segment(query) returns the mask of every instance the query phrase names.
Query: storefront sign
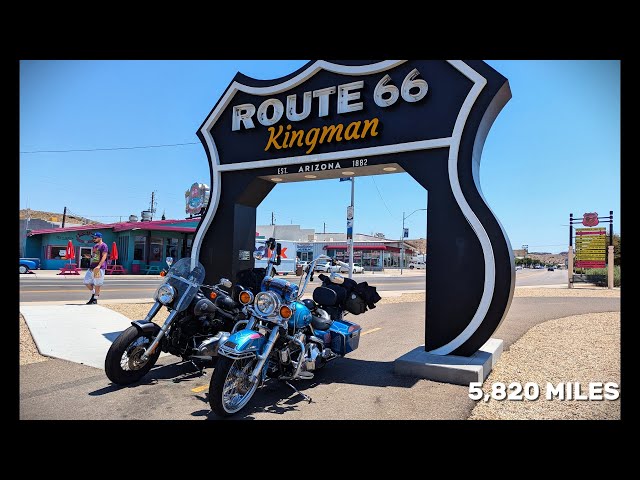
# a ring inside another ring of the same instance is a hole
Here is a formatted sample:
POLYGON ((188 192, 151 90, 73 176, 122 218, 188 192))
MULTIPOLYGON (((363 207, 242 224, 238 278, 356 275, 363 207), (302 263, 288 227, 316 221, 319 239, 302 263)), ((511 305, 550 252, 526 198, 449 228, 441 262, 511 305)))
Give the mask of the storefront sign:
MULTIPOLYGON (((485 138, 496 116, 511 96, 508 80, 482 61, 390 60, 376 62, 350 61, 331 62, 314 60, 290 75, 274 80, 256 80, 237 73, 197 132, 207 154, 212 174, 211 206, 199 225, 194 239, 193 262, 199 260, 205 267, 209 282, 251 267, 251 260, 241 260, 231 252, 253 249, 257 206, 278 183, 387 173, 391 171, 406 172, 428 191, 428 204, 429 256, 426 310, 425 349, 437 354, 472 355, 487 341, 503 319, 513 294, 515 275, 508 239, 483 197, 476 172, 485 138)), ((323 193, 317 190, 303 193, 314 196, 319 210, 324 207, 323 193)))
POLYGON ((200 213, 207 205, 209 194, 209 187, 205 184, 195 182, 185 193, 186 206, 185 211, 187 214, 196 215, 200 213))
POLYGON ((313 250, 313 244, 297 244, 296 248, 297 252, 303 253, 304 252, 312 252, 313 250))

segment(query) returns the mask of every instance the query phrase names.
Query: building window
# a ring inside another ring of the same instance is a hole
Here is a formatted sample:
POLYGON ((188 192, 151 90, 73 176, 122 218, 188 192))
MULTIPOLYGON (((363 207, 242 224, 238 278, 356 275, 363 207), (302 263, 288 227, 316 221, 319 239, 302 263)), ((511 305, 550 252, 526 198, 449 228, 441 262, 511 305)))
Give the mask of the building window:
POLYGON ((193 239, 191 238, 187 238, 186 241, 186 245, 184 255, 184 257, 190 257, 191 255, 192 245, 193 239))
POLYGON ((157 262, 162 261, 162 254, 163 238, 159 237, 151 237, 150 246, 150 251, 149 262, 157 262))
POLYGON ((165 258, 168 257, 172 257, 176 262, 178 258, 178 245, 179 239, 175 238, 169 238, 168 237, 167 242, 165 249, 165 258))
POLYGON ((146 263, 146 254, 145 256, 146 248, 146 236, 135 236, 134 243, 134 260, 138 260, 146 263))
POLYGON ((63 260, 66 259, 66 247, 65 245, 59 246, 52 245, 48 247, 47 255, 47 259, 63 260))
POLYGON ((313 260, 313 252, 297 252, 297 256, 300 262, 311 262, 309 261, 313 260))
POLYGON ((118 238, 118 261, 123 262, 129 261, 128 259, 129 236, 122 236, 118 238))
POLYGON ((380 251, 372 250, 366 250, 368 251, 363 251, 362 256, 362 266, 366 268, 376 267, 379 265, 380 257, 380 251))

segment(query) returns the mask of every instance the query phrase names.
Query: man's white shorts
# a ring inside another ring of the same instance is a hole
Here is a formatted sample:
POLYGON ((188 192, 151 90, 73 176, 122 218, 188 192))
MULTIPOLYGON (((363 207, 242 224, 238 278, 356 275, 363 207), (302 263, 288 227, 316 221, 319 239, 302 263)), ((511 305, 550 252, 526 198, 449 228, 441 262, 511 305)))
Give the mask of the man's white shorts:
POLYGON ((104 282, 105 273, 105 269, 100 269, 100 276, 98 277, 94 277, 93 274, 94 269, 88 269, 85 275, 84 281, 84 284, 92 284, 98 286, 102 286, 104 282))

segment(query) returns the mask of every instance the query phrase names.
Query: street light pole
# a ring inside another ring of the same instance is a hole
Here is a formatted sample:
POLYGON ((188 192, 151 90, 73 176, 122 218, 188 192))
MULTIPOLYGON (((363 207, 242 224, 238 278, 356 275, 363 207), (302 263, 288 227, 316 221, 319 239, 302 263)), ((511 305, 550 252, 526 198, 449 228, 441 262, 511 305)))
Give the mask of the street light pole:
POLYGON ((403 212, 403 224, 402 228, 401 245, 401 267, 400 272, 402 276, 403 273, 403 268, 405 253, 404 243, 405 227, 405 220, 418 211, 424 211, 428 210, 425 208, 421 208, 423 209, 417 209, 415 210, 405 217, 405 212, 403 212))
POLYGON ((404 253, 404 241, 405 217, 405 213, 403 210, 402 234, 401 235, 401 253, 400 266, 400 270, 401 276, 403 273, 404 253))

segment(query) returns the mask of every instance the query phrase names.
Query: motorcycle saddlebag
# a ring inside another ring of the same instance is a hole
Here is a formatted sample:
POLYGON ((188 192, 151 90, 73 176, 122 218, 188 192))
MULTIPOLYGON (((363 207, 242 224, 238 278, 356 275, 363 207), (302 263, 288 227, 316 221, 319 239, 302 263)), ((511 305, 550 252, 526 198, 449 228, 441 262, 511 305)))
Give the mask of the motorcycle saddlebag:
POLYGON ((339 355, 343 356, 358 348, 361 329, 361 325, 341 319, 333 321, 330 328, 331 336, 331 342, 330 347, 332 351, 339 355))
POLYGON ((347 298, 344 304, 345 310, 355 315, 358 315, 366 312, 367 308, 366 302, 361 296, 353 291, 347 295, 347 298))

